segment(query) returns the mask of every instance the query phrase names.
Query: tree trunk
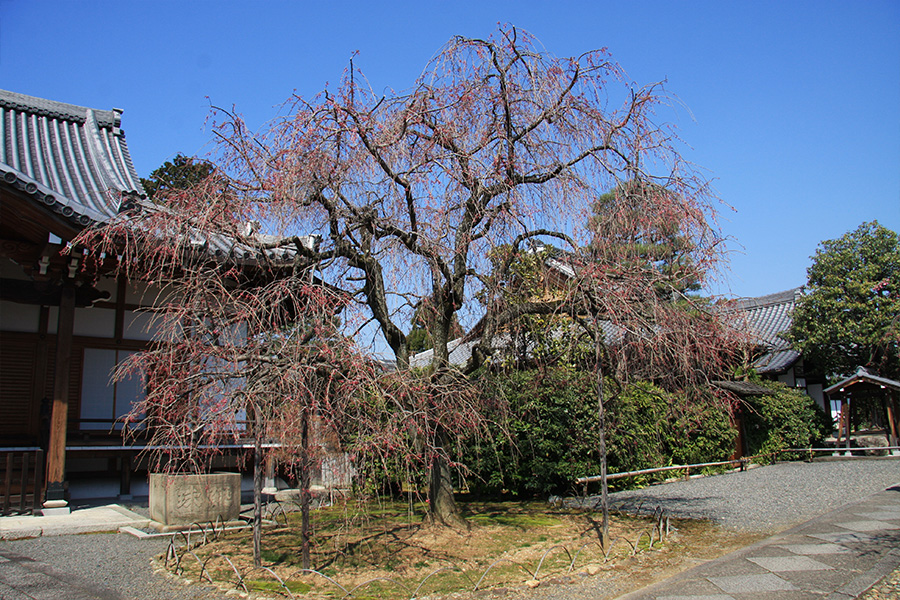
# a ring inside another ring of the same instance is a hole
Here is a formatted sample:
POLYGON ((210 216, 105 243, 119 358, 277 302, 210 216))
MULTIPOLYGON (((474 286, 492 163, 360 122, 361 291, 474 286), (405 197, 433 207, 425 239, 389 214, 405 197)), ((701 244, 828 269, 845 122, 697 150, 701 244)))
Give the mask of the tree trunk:
POLYGON ((258 416, 255 420, 254 443, 254 507, 253 530, 253 552, 254 566, 261 567, 261 532, 262 510, 261 494, 263 481, 262 458, 262 451, 260 438, 261 432, 261 427, 258 416))
POLYGON ((601 491, 602 523, 601 528, 601 543, 605 551, 608 547, 609 541, 609 503, 608 494, 607 461, 604 392, 603 371, 601 361, 601 345, 600 338, 601 332, 597 329, 595 341, 596 379, 598 414, 601 491))
POLYGON ((452 471, 445 457, 437 454, 432 460, 429 479, 429 517, 433 523, 452 527, 467 528, 467 524, 460 516, 453 494, 452 471))
POLYGON ((302 567, 310 570, 310 542, 309 538, 310 524, 311 486, 309 446, 309 411, 304 408, 301 427, 301 452, 300 475, 301 499, 301 551, 302 567))
MULTIPOLYGON (((429 518, 432 523, 452 527, 467 528, 467 523, 460 517, 453 493, 452 471, 444 454, 447 444, 447 436, 439 424, 435 442, 435 454, 431 461, 429 476, 429 518)), ((434 380, 438 382, 449 367, 449 355, 448 346, 451 314, 439 314, 432 327, 434 380)), ((435 284, 435 298, 441 297, 439 287, 435 284)))

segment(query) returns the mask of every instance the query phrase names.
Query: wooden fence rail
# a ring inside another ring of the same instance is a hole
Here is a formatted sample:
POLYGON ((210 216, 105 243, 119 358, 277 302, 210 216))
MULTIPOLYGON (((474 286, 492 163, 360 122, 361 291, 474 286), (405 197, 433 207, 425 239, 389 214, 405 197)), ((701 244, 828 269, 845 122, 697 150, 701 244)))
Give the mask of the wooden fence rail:
POLYGON ((0 514, 4 515, 32 513, 37 514, 41 507, 42 503, 44 476, 44 458, 42 449, 34 447, 19 447, 15 448, 0 448, 0 514))
MULTIPOLYGON (((691 469, 701 469, 709 467, 726 466, 738 466, 742 472, 754 461, 761 459, 770 460, 777 460, 780 453, 802 453, 809 454, 810 458, 817 453, 829 453, 836 456, 841 453, 849 455, 844 448, 829 447, 827 448, 807 448, 785 449, 774 452, 725 461, 684 465, 675 465, 608 474, 606 480, 611 480, 648 474, 678 470, 685 470, 685 476, 689 476, 691 469)), ((855 452, 876 451, 900 451, 900 446, 887 446, 885 447, 876 447, 852 448, 849 450, 855 452)), ((578 478, 574 481, 579 484, 601 481, 602 477, 598 475, 578 478)))

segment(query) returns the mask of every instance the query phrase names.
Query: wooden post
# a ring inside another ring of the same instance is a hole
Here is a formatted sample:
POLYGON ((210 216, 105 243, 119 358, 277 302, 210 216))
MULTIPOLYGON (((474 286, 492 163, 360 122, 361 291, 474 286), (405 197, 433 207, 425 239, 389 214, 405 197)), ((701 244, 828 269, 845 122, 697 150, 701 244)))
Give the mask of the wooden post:
POLYGON ((64 478, 65 474, 65 450, 67 431, 69 385, 75 303, 75 288, 71 282, 66 281, 63 285, 58 317, 55 374, 49 446, 47 456, 47 488, 44 509, 56 514, 69 512, 65 494, 64 478))
POLYGON ((847 411, 844 420, 846 427, 845 433, 846 437, 845 444, 845 456, 851 456, 850 446, 851 448, 851 433, 852 399, 849 392, 846 397, 846 402, 843 408, 847 411))
POLYGON ((731 457, 732 460, 738 460, 747 455, 746 444, 746 440, 745 427, 743 415, 743 409, 741 405, 739 405, 735 408, 734 417, 734 423, 737 433, 734 452, 731 457))
MULTIPOLYGON (((842 434, 844 426, 844 400, 842 396, 840 399, 840 406, 837 421, 835 448, 833 455, 838 457, 842 438, 842 434)), ((829 403, 831 403, 830 395, 829 397, 829 403)), ((834 405, 830 404, 830 408, 834 405)))
MULTIPOLYGON (((888 428, 890 435, 889 445, 894 446, 900 445, 900 415, 898 415, 896 396, 898 395, 893 391, 890 391, 886 399, 886 403, 888 424, 888 428)), ((898 450, 893 450, 891 453, 895 455, 900 454, 898 450)))
POLYGON ((132 459, 130 451, 125 451, 120 458, 120 490, 119 499, 125 500, 129 500, 132 498, 131 489, 132 459))

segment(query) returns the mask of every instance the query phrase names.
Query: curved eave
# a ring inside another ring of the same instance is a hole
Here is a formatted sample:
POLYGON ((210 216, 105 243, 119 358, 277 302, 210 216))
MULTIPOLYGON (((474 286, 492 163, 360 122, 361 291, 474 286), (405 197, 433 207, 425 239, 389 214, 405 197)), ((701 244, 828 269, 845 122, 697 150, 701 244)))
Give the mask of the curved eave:
POLYGON ((800 353, 794 350, 775 350, 767 353, 754 361, 753 366, 757 373, 775 375, 784 373, 798 361, 800 357, 800 353))
POLYGON ((38 205, 59 215, 81 228, 93 222, 105 222, 119 213, 124 195, 143 195, 143 190, 133 165, 119 124, 121 111, 101 111, 0 90, 0 167, 4 183, 32 198, 38 205))
POLYGON ((12 188, 20 191, 33 198, 35 203, 42 205, 46 209, 68 220, 78 229, 86 227, 95 222, 104 222, 108 219, 107 215, 82 204, 74 202, 64 196, 58 195, 55 191, 40 183, 29 178, 23 174, 10 169, 5 166, 0 166, 0 176, 5 184, 12 188))
POLYGON ((840 382, 825 389, 824 391, 828 396, 837 395, 843 393, 848 389, 856 385, 864 384, 881 389, 890 389, 896 392, 900 392, 900 381, 890 379, 874 375, 860 367, 854 375, 845 379, 840 382))

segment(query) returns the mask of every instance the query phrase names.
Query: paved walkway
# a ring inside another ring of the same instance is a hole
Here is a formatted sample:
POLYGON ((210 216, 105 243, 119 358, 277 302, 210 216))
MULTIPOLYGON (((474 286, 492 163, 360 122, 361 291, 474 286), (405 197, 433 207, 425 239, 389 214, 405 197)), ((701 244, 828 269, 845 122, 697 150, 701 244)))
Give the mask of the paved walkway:
POLYGON ((640 591, 623 596, 621 600, 847 600, 858 596, 900 566, 900 484, 860 502, 848 505, 750 546, 699 566, 640 591))
POLYGON ((66 515, 34 516, 29 515, 0 517, 0 539, 15 539, 35 537, 100 532, 117 532, 122 527, 130 526, 139 529, 149 526, 150 519, 116 504, 75 510, 66 515))

